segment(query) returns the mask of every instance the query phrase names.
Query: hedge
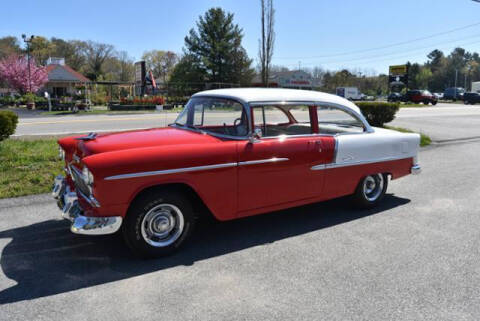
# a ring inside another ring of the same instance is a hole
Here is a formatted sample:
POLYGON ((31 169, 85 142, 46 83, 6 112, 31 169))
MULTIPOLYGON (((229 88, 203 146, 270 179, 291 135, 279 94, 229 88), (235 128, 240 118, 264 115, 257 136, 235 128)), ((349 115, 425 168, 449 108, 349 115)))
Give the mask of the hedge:
POLYGON ((11 111, 0 111, 0 141, 1 141, 7 138, 15 132, 18 121, 18 115, 11 111))
POLYGON ((395 115, 399 109, 399 103, 377 102, 357 102, 356 104, 360 109, 362 113, 367 120, 371 126, 379 127, 383 127, 385 123, 392 121, 395 117, 395 115))

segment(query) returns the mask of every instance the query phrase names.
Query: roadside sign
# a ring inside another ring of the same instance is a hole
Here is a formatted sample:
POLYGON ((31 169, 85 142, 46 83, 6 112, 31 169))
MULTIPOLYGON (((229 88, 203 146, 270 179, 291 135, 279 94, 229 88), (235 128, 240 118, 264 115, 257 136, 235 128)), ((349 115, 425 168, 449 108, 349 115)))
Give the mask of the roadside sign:
POLYGON ((395 65, 389 67, 389 75, 392 76, 402 76, 408 73, 408 69, 407 65, 395 65))

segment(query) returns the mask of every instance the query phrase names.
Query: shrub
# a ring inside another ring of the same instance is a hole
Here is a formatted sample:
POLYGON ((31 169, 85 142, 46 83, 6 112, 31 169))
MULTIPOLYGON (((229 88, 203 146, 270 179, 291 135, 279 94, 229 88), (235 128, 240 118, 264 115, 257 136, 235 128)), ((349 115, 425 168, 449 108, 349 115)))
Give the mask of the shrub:
POLYGON ((8 95, 9 96, 0 97, 0 105, 8 106, 12 106, 15 105, 16 101, 16 99, 15 98, 8 95))
POLYGON ((385 123, 392 121, 395 117, 396 112, 399 110, 399 103, 374 102, 357 102, 356 104, 360 109, 362 113, 367 120, 371 126, 379 127, 383 127, 385 123))
POLYGON ((36 96, 35 94, 29 92, 24 95, 23 94, 22 100, 26 103, 31 103, 35 102, 36 96))
POLYGON ((94 105, 106 105, 108 100, 106 94, 102 92, 98 92, 96 93, 91 95, 91 101, 93 104, 94 105))
POLYGON ((0 111, 0 141, 1 141, 7 138, 15 132, 18 121, 18 115, 11 111, 0 111))

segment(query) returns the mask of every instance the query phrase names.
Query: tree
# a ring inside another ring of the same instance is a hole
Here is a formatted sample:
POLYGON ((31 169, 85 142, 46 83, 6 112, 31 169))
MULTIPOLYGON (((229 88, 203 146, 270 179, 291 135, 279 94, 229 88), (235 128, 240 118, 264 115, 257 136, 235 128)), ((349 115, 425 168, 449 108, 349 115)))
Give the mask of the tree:
POLYGON ((31 41, 30 46, 30 55, 34 57, 37 62, 42 65, 45 65, 49 57, 54 56, 55 48, 55 44, 48 40, 47 38, 39 36, 35 36, 31 41))
POLYGON ((83 41, 74 40, 66 41, 62 39, 58 38, 51 38, 51 43, 55 45, 54 49, 53 56, 57 57, 61 57, 65 58, 65 63, 69 66, 78 71, 80 71, 84 66, 86 61, 83 52, 86 47, 86 43, 83 41))
POLYGON ((114 48, 112 45, 95 42, 91 41, 87 41, 83 49, 86 60, 87 66, 87 77, 94 80, 97 80, 99 76, 103 74, 102 68, 106 60, 111 57, 114 50, 114 48))
POLYGON ((48 74, 46 68, 42 66, 37 66, 34 58, 30 58, 30 78, 29 80, 28 62, 27 57, 14 55, 9 56, 0 61, 0 78, 7 82, 10 87, 15 89, 21 93, 32 92, 37 92, 48 80, 48 74))
POLYGON ((243 37, 242 30, 239 26, 233 23, 233 13, 225 13, 221 8, 212 8, 207 11, 204 16, 200 16, 197 25, 197 30, 191 29, 189 33, 185 38, 185 53, 189 58, 184 62, 190 62, 196 64, 189 67, 197 71, 203 70, 203 78, 208 82, 239 83, 248 84, 251 80, 253 73, 250 67, 252 61, 248 57, 241 43, 243 37))
POLYGON ((175 66, 179 61, 178 57, 174 52, 170 51, 154 50, 145 52, 142 56, 142 60, 145 60, 147 70, 152 70, 154 77, 161 78, 165 84, 173 71, 175 66))
POLYGON ((422 67, 417 75, 416 74, 415 80, 418 88, 423 89, 427 88, 429 87, 429 83, 433 75, 431 71, 428 67, 422 67))
POLYGON ((259 48, 259 53, 260 69, 262 82, 265 87, 268 87, 268 83, 270 74, 270 66, 273 54, 274 42, 275 38, 274 25, 274 15, 275 11, 273 7, 273 0, 267 0, 267 3, 265 5, 265 0, 260 0, 261 4, 261 40, 259 40, 260 50, 259 48))
POLYGON ((20 54, 21 50, 21 48, 19 42, 17 38, 12 36, 8 36, 6 37, 0 38, 0 59, 7 57, 14 54, 20 54))

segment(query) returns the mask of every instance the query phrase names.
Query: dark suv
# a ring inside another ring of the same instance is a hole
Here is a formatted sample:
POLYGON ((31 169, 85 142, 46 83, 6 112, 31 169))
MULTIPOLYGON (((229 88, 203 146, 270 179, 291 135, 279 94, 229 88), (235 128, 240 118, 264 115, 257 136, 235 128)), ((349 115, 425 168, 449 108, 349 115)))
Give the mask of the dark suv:
POLYGON ((405 102, 422 103, 426 105, 430 103, 433 105, 437 105, 437 98, 427 90, 410 90, 405 94, 404 99, 405 102))
POLYGON ((451 100, 455 101, 458 100, 462 100, 464 95, 465 91, 463 88, 459 87, 453 87, 445 89, 443 99, 446 100, 451 100))
POLYGON ((471 104, 473 105, 477 103, 480 103, 480 94, 475 92, 468 92, 463 95, 464 104, 471 104))
POLYGON ((390 102, 398 102, 402 101, 403 97, 400 93, 394 92, 389 95, 388 94, 387 101, 390 102))

